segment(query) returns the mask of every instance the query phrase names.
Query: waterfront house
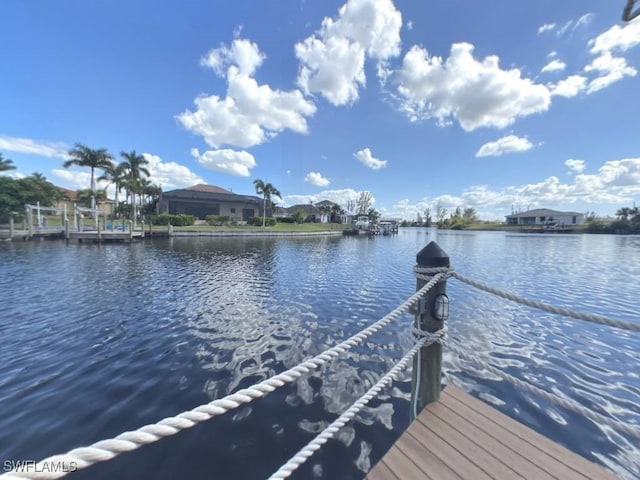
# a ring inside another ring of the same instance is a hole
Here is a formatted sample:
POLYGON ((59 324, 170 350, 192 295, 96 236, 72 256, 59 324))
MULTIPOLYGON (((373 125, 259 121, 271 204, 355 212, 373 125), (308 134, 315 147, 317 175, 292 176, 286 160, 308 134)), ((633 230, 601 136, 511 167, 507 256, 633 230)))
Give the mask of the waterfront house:
MULTIPOLYGON (((336 207, 341 208, 337 203, 327 200, 323 200, 315 203, 303 204, 298 204, 288 207, 278 207, 276 210, 276 216, 288 218, 292 217, 299 211, 303 211, 305 214, 307 222, 328 223, 331 221, 331 214, 323 211, 327 207, 332 208, 336 207)), ((341 214, 340 218, 343 223, 345 223, 345 216, 341 214)))
MULTIPOLYGON (((63 194, 63 197, 55 203, 54 208, 61 210, 66 209, 68 217, 72 217, 74 211, 74 207, 78 202, 78 196, 76 191, 62 187, 57 187, 59 191, 63 194)), ((108 198, 97 201, 97 207, 101 214, 101 215, 110 216, 113 214, 115 206, 114 201, 108 198)))
POLYGON ((276 217, 292 218, 298 211, 303 211, 305 215, 305 221, 308 222, 328 223, 328 215, 324 214, 315 204, 297 204, 289 207, 276 207, 276 217))
MULTIPOLYGON (((158 201, 158 213, 163 214, 190 214, 203 220, 209 215, 216 215, 229 216, 231 222, 246 222, 250 217, 262 217, 263 199, 257 196, 239 195, 217 186, 200 184, 185 188, 162 192, 158 201)), ((271 216, 271 211, 267 204, 267 216, 271 216)))
POLYGON ((553 224, 557 224, 566 226, 579 225, 584 224, 584 214, 581 213, 568 211, 568 212, 559 211, 544 209, 536 209, 523 212, 514 213, 505 217, 507 225, 539 225, 541 226, 553 224))

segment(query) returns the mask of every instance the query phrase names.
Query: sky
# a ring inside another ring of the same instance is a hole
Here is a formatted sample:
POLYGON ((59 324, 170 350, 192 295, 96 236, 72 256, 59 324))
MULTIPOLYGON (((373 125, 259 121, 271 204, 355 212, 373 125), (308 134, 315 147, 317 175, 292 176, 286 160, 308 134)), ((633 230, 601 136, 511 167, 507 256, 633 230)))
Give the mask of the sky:
POLYGON ((151 180, 166 191, 205 182, 242 194, 255 195, 253 179, 270 182, 282 192, 281 206, 329 200, 345 205, 363 191, 372 191, 375 208, 384 215, 412 219, 427 208, 474 208, 482 219, 498 221, 514 211, 543 208, 612 215, 621 207, 640 204, 640 99, 640 18, 626 24, 620 19, 626 0, 454 0, 446 1, 384 0, 206 0, 1 0, 0 9, 0 154, 13 160, 18 170, 5 172, 17 177, 39 172, 56 185, 77 190, 89 187, 89 169, 62 167, 69 151, 78 141, 92 148, 106 148, 120 162, 120 153, 134 150, 148 158, 151 180))

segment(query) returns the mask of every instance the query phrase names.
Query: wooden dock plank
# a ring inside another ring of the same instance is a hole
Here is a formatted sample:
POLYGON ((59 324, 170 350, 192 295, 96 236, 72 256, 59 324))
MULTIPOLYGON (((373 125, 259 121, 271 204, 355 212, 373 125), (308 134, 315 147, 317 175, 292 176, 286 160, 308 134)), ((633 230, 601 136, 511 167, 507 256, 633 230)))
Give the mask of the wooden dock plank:
POLYGON ((432 429, 426 427, 418 421, 414 421, 411 426, 405 432, 415 439, 422 448, 430 451, 444 463, 448 465, 460 478, 472 478, 475 480, 493 480, 490 476, 477 465, 471 461, 459 450, 447 442, 446 435, 440 436, 432 429))
POLYGON ((457 450, 480 468, 492 478, 499 479, 513 477, 516 471, 508 466, 514 463, 512 458, 496 458, 494 454, 495 450, 490 443, 483 442, 477 443, 472 440, 472 436, 467 430, 468 421, 464 418, 456 415, 452 418, 447 413, 451 411, 440 412, 445 409, 444 405, 437 403, 431 410, 432 416, 429 420, 429 425, 425 425, 420 417, 415 423, 419 423, 424 428, 430 428, 434 431, 453 448, 457 450))
POLYGON ((374 473, 373 471, 368 475, 369 480, 404 480, 395 475, 395 474, 387 464, 383 461, 380 461, 374 473))
POLYGON ((616 480, 614 475, 503 414, 481 401, 449 385, 442 394, 440 401, 429 405, 409 427, 383 459, 372 469, 366 478, 377 480, 393 480, 397 478, 469 479, 477 480, 528 479, 597 480, 616 480))
MULTIPOLYGON (((406 454, 402 452, 398 445, 394 445, 384 457, 384 462, 389 469, 400 479, 405 480, 417 480, 421 479, 436 480, 437 479, 429 475, 418 467, 406 454)), ((371 477, 366 477, 369 479, 373 479, 377 473, 377 468, 375 472, 370 473, 371 477)), ((437 463, 437 459, 431 459, 436 463, 437 463)))
POLYGON ((436 480, 442 479, 445 480, 461 480, 462 478, 450 464, 436 454, 431 450, 427 449, 411 435, 403 435, 397 442, 398 448, 412 461, 418 466, 423 473, 423 477, 427 476, 436 480))
POLYGON ((600 478, 611 480, 616 480, 616 476, 568 449, 554 442, 541 434, 492 408, 483 402, 471 396, 456 388, 448 388, 447 396, 453 400, 447 403, 450 408, 455 409, 456 405, 466 405, 479 415, 472 414, 471 418, 480 420, 495 431, 497 426, 497 435, 509 435, 509 440, 504 437, 500 438, 503 443, 508 443, 512 449, 515 442, 527 451, 527 457, 534 461, 539 460, 538 466, 548 466, 552 469, 556 469, 559 462, 567 468, 561 470, 569 476, 571 471, 581 474, 579 478, 590 479, 600 478))
MULTIPOLYGON (((489 449, 494 452, 496 457, 512 470, 526 478, 560 478, 570 480, 587 480, 587 479, 541 451, 535 446, 512 434, 508 430, 503 428, 503 424, 509 420, 515 422, 507 416, 502 416, 494 421, 488 420, 484 415, 496 411, 487 405, 482 405, 491 412, 479 412, 471 409, 463 403, 456 403, 457 399, 447 398, 447 403, 439 405, 437 409, 435 404, 433 410, 438 412, 456 426, 452 428, 463 432, 476 443, 485 445, 489 449), (456 416, 463 421, 457 422, 456 416), (449 411, 454 415, 446 415, 449 411)), ((428 423, 432 419, 422 418, 422 422, 428 423)))

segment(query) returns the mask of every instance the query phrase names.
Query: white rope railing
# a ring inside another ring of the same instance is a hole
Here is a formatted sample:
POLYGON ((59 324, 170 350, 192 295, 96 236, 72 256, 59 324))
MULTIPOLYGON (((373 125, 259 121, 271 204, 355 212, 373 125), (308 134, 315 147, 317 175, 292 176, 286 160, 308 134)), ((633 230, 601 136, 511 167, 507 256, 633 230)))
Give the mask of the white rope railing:
POLYGON ((419 290, 383 318, 348 339, 318 355, 286 371, 252 386, 206 404, 202 405, 173 417, 168 417, 154 424, 149 424, 132 431, 127 431, 113 438, 100 441, 88 446, 74 449, 64 454, 50 456, 24 471, 16 469, 0 476, 4 479, 54 479, 63 477, 72 470, 68 466, 73 464, 75 470, 83 469, 97 463, 109 460, 125 452, 136 450, 142 446, 172 435, 265 396, 280 387, 293 382, 302 375, 318 368, 339 355, 362 342, 368 337, 382 328, 414 305, 432 288, 444 278, 444 273, 439 273, 434 276, 419 290), (56 471, 43 471, 42 465, 54 465, 67 466, 56 471))
MULTIPOLYGON (((414 271, 417 278, 429 279, 431 274, 435 272, 443 274, 447 277, 453 277, 471 286, 506 299, 548 312, 595 323, 633 331, 640 331, 640 323, 628 322, 611 319, 603 316, 577 312, 538 301, 532 300, 509 292, 503 291, 468 278, 447 267, 435 268, 427 268, 415 267, 414 271)), ((585 407, 574 401, 554 394, 532 385, 486 363, 481 366, 497 376, 515 385, 520 388, 552 402, 568 410, 574 411, 597 424, 610 426, 618 431, 640 440, 640 425, 624 423, 598 413, 585 407)), ((463 359, 478 364, 476 360, 472 359, 458 349, 455 349, 458 356, 463 359)))
MULTIPOLYGON (((476 288, 509 300, 556 314, 634 331, 640 331, 640 324, 609 319, 603 316, 576 312, 502 291, 460 275, 448 267, 425 268, 414 267, 415 277, 428 281, 423 287, 383 318, 343 342, 288 370, 247 388, 182 413, 119 435, 115 438, 99 441, 89 446, 74 449, 65 454, 55 455, 22 469, 18 468, 0 476, 7 479, 51 479, 60 478, 73 471, 86 468, 96 463, 112 459, 122 453, 135 450, 142 446, 159 440, 263 397, 280 387, 293 382, 302 375, 318 368, 360 343, 416 304, 424 295, 442 280, 453 277, 476 288), (52 469, 39 468, 43 465, 56 465, 63 468, 52 469)), ((408 363, 423 345, 441 341, 446 331, 442 330, 434 334, 418 331, 413 331, 420 339, 401 361, 342 415, 277 471, 271 478, 278 479, 287 477, 326 442, 405 368, 408 363)), ((487 370, 520 387, 571 410, 578 412, 596 423, 610 425, 622 432, 640 439, 640 427, 619 422, 587 409, 576 403, 547 392, 486 364, 487 370)))
POLYGON ((422 337, 392 369, 385 375, 348 409, 304 447, 300 450, 276 471, 269 479, 272 480, 281 480, 287 478, 300 466, 318 450, 363 409, 371 399, 375 398, 380 392, 384 388, 394 380, 405 370, 409 363, 421 348, 436 342, 441 342, 446 334, 446 330, 441 330, 435 333, 421 332, 422 337))
POLYGON ((548 312, 593 323, 605 325, 636 332, 640 332, 640 322, 623 321, 609 318, 604 316, 582 312, 578 312, 564 308, 554 306, 544 302, 529 299, 525 297, 509 292, 501 290, 468 278, 458 273, 451 268, 443 267, 435 269, 425 269, 415 266, 414 271, 417 278, 430 279, 429 273, 437 272, 445 274, 447 278, 452 277, 457 279, 473 287, 503 298, 512 301, 548 312))
POLYGON ((511 375, 487 363, 480 363, 476 360, 465 354, 461 350, 452 348, 452 344, 446 344, 450 349, 454 350, 458 357, 468 362, 478 365, 489 372, 522 389, 558 405, 581 415, 598 425, 607 425, 618 431, 626 434, 640 440, 640 425, 634 424, 624 423, 598 413, 583 406, 571 399, 564 398, 535 386, 511 375))

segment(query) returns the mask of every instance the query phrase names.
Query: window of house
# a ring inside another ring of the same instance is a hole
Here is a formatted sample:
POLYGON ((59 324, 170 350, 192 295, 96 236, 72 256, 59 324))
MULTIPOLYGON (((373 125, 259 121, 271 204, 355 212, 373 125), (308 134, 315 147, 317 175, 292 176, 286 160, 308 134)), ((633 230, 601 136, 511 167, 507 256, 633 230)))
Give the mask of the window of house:
POLYGON ((577 223, 577 216, 572 216, 572 223, 575 224, 577 223))
POLYGON ((230 213, 234 214, 235 212, 236 214, 236 208, 232 207, 231 209, 230 207, 230 213))

